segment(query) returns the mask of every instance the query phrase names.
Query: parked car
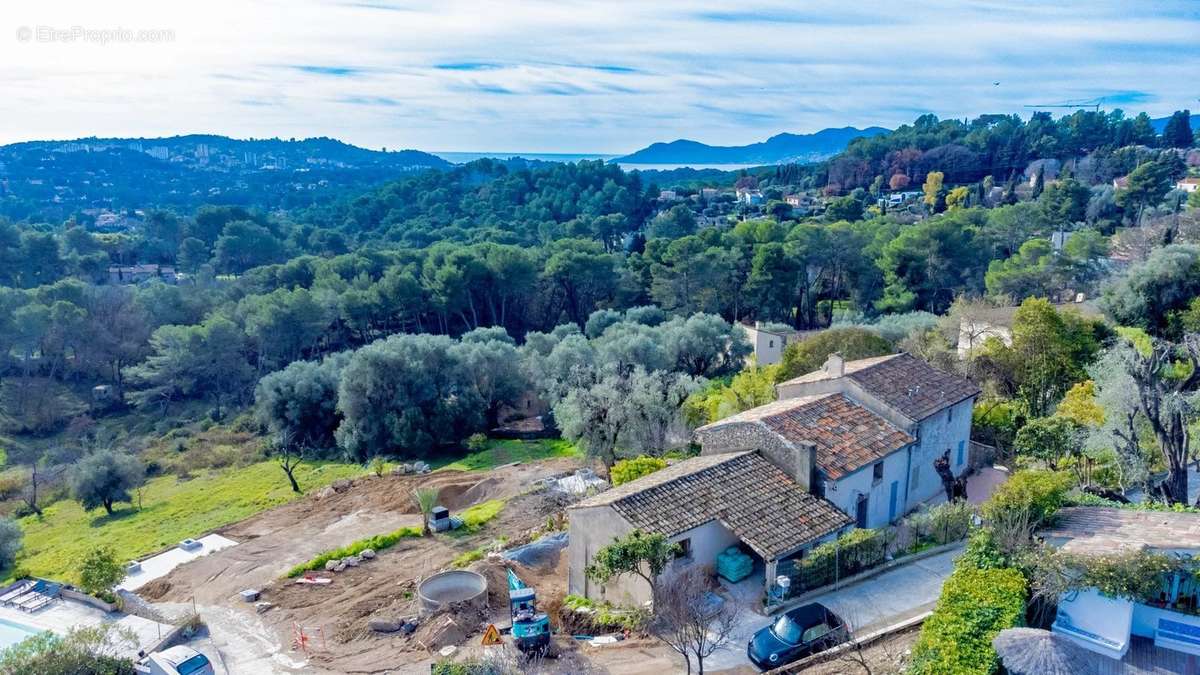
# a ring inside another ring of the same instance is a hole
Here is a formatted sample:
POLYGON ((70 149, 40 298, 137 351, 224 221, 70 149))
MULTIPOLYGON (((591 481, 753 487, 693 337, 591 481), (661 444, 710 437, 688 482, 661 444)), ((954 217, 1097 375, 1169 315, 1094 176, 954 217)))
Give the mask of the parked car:
POLYGON ((821 651, 829 649, 847 640, 849 635, 848 627, 842 619, 819 603, 812 603, 791 610, 782 614, 770 625, 758 631, 750 640, 747 647, 747 654, 752 663, 764 670, 778 667, 821 651))
POLYGON ((148 675, 214 675, 214 669, 207 657, 203 654, 187 646, 176 646, 159 652, 153 653, 146 657, 135 666, 135 671, 148 675))

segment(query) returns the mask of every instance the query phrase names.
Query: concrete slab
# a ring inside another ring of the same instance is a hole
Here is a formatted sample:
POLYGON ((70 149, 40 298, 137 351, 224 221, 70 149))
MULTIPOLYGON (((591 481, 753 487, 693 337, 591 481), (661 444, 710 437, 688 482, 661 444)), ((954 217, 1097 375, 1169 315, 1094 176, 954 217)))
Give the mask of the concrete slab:
POLYGON ((9 607, 0 607, 0 619, 41 632, 48 631, 64 635, 73 628, 95 625, 102 623, 114 624, 130 634, 132 642, 121 645, 122 649, 117 650, 117 654, 136 658, 138 651, 147 649, 173 629, 172 625, 159 623, 135 616, 122 614, 118 612, 108 613, 88 605, 70 600, 59 600, 33 614, 9 607))
POLYGON ((215 533, 196 540, 201 546, 188 550, 177 547, 165 552, 140 561, 140 570, 129 574, 116 588, 123 590, 134 591, 152 580, 165 576, 180 565, 223 549, 234 546, 238 543, 215 533))

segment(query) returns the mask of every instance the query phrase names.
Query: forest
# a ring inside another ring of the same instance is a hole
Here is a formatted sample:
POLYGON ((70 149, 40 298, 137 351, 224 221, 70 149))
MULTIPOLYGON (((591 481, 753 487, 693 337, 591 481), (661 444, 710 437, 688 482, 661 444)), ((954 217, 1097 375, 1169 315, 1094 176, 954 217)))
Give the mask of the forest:
MULTIPOLYGON (((123 438, 122 416, 193 414, 197 405, 216 423, 236 418, 272 436, 264 452, 293 451, 365 461, 378 454, 427 455, 495 427, 500 409, 532 390, 553 412, 562 431, 611 464, 616 450, 660 452, 673 444, 684 411, 693 421, 730 408, 727 389, 741 368, 745 347, 734 323, 760 321, 798 329, 864 329, 886 340, 868 351, 903 348, 952 367, 953 321, 972 303, 1011 307, 1026 298, 1097 299, 1111 322, 1163 340, 1178 340, 1196 328, 1198 196, 1175 187, 1200 161, 1187 111, 1179 111, 1157 135, 1146 117, 1083 111, 1062 118, 986 116, 967 123, 924 116, 894 132, 856 141, 824 165, 763 167, 712 181, 699 179, 661 185, 601 161, 519 167, 489 160, 406 176, 376 189, 289 211, 207 204, 187 213, 151 208, 137 229, 96 233, 83 222, 0 221, 0 422, 26 463, 72 461, 100 418, 109 433, 123 438), (179 272, 175 283, 116 284, 109 280, 110 265, 169 264, 179 272), (761 190, 770 202, 716 219, 705 215, 706 205, 731 187, 761 190), (783 194, 813 193, 821 208, 801 215, 778 207, 783 194), (884 195, 918 184, 921 196, 914 208, 890 209, 884 195), (684 196, 683 202, 661 200, 663 189, 684 196)), ((970 365, 999 400, 1025 396, 1034 386, 1013 358, 994 355, 970 365)), ((1033 417, 1046 416, 1074 381, 1026 402, 1033 417)), ((1079 377, 1110 335, 1093 326, 1095 344, 1071 358, 1079 377)), ((792 370, 816 358, 792 353, 792 370)), ((814 353, 846 348, 835 340, 814 353)))

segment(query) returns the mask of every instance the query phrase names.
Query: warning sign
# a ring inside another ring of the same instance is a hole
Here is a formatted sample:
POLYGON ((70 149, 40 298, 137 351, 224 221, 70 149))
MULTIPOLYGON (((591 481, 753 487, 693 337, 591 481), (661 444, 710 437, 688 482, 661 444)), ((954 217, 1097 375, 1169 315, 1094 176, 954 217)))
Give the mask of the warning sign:
POLYGON ((502 642, 499 631, 494 624, 489 624, 484 632, 481 644, 487 646, 501 644, 502 642))

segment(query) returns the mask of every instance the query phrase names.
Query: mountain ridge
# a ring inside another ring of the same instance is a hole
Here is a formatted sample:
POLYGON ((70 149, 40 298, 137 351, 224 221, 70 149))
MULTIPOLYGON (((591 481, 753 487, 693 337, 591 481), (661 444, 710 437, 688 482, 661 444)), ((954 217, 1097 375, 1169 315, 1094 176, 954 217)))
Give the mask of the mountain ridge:
POLYGON ((872 136, 888 132, 886 128, 873 126, 862 129, 848 126, 837 128, 827 128, 811 134, 779 133, 763 141, 740 146, 716 146, 689 139, 679 139, 669 142, 659 142, 611 161, 626 163, 660 164, 698 163, 705 164, 756 164, 809 163, 824 160, 841 152, 854 137, 872 136))

